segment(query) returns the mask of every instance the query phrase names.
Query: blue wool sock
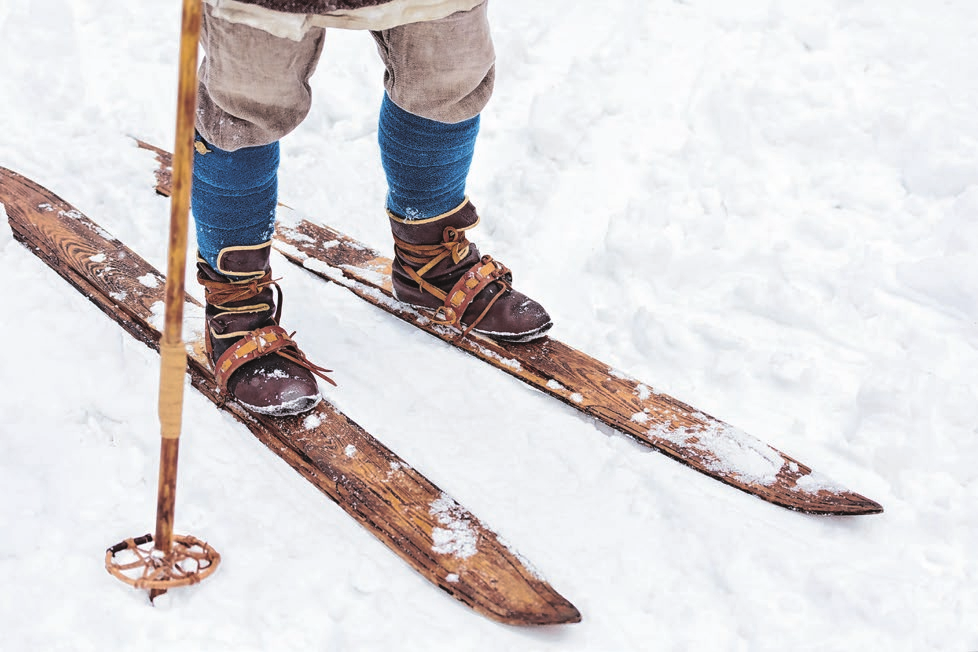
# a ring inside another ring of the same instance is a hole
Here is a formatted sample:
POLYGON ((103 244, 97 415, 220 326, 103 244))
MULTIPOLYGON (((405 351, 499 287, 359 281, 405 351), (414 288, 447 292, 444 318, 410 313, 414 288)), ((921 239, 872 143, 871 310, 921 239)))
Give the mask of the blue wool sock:
POLYGON ((264 146, 244 148, 231 152, 222 150, 204 141, 198 136, 197 140, 203 143, 210 152, 202 154, 195 150, 191 201, 196 229, 198 248, 202 256, 212 268, 217 269, 217 254, 225 247, 255 245, 267 242, 273 236, 277 198, 277 171, 279 163, 279 143, 275 142, 264 146))
POLYGON ((465 184, 474 151, 474 147, 479 128, 479 116, 454 124, 442 123, 414 115, 400 108, 385 94, 380 113, 378 136, 382 162, 388 182, 387 208, 396 215, 410 219, 421 219, 438 215, 457 207, 465 199, 465 184))

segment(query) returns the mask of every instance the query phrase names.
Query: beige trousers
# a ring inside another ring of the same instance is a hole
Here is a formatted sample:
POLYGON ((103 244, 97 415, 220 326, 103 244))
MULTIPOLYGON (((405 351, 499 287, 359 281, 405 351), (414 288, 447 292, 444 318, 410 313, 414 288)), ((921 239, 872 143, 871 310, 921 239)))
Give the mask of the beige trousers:
MULTIPOLYGON (((206 141, 228 151, 273 143, 296 128, 308 113, 311 105, 310 81, 323 49, 325 29, 313 27, 299 41, 277 37, 260 29, 215 18, 205 4, 201 41, 205 56, 201 65, 196 128, 206 141)), ((428 22, 413 23, 371 33, 385 66, 384 84, 391 101, 410 113, 445 123, 457 123, 480 114, 491 96, 494 79, 494 52, 486 12, 486 2, 473 9, 428 22)))

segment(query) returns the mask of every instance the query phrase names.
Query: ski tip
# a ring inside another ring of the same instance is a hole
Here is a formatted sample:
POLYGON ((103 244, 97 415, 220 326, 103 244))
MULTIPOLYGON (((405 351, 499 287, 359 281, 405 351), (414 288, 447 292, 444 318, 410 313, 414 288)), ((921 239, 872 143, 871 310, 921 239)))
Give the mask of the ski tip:
POLYGON ((826 491, 819 491, 811 500, 786 503, 782 503, 785 507, 813 515, 840 516, 856 516, 882 514, 885 508, 877 502, 859 494, 849 491, 832 492, 826 491))
POLYGON ((582 616, 579 610, 572 604, 568 603, 569 608, 559 622, 559 624, 572 624, 581 622, 582 616))
POLYGON ((537 623, 530 623, 534 625, 554 625, 573 624, 581 622, 582 616, 579 610, 572 604, 565 600, 560 606, 555 608, 547 619, 537 623))
POLYGON ((884 512, 884 507, 879 503, 861 495, 853 493, 848 494, 856 506, 856 510, 853 515, 867 515, 880 514, 884 512))
POLYGON ((489 610, 475 609, 495 621, 508 625, 524 627, 535 627, 581 623, 582 617, 580 611, 571 603, 558 594, 553 593, 546 604, 538 605, 527 605, 511 610, 489 610))
POLYGON ((524 627, 559 625, 578 623, 582 620, 581 612, 536 571, 530 563, 507 545, 499 543, 487 529, 482 534, 489 534, 479 539, 482 545, 478 554, 467 559, 464 565, 443 580, 439 578, 435 581, 441 589, 479 614, 502 624, 524 627))

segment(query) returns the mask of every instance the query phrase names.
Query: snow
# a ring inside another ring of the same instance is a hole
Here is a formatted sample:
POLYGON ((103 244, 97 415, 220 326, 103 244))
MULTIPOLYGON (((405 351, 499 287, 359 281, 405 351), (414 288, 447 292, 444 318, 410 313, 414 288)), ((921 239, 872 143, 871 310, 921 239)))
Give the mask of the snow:
POLYGON ((437 527, 432 530, 433 543, 432 550, 440 555, 449 555, 462 559, 466 559, 478 553, 478 542, 479 534, 477 529, 462 507, 449 496, 443 493, 441 497, 431 503, 430 512, 443 527, 437 527))
POLYGON ((143 285, 149 288, 155 288, 159 286, 161 279, 156 275, 152 273, 147 273, 147 274, 136 279, 143 285))
MULTIPOLYGON (((774 449, 755 438, 738 429, 722 423, 709 423, 708 427, 695 429, 679 428, 671 425, 659 424, 649 430, 649 436, 656 439, 665 439, 678 445, 705 454, 708 468, 721 474, 725 477, 735 477, 749 482, 770 485, 774 484, 785 461, 774 449)), ((633 414, 632 420, 637 420, 633 414)))
MULTIPOLYGON (((585 617, 580 625, 529 632, 495 624, 431 585, 250 435, 191 389, 186 394, 175 529, 209 541, 225 557, 221 569, 199 586, 171 591, 156 606, 103 571, 101 550, 154 528, 159 425, 156 416, 158 356, 123 331, 0 228, 0 331, 38 334, 40 346, 8 346, 0 374, 0 626, 5 650, 723 650, 978 650, 978 382, 978 27, 973 2, 906 0, 891 3, 687 0, 683 2, 625 0, 599 6, 581 2, 493 3, 491 10, 498 61, 496 93, 485 115, 468 189, 483 218, 472 240, 515 271, 518 288, 546 303, 558 338, 608 364, 614 376, 634 378, 707 412, 815 468, 811 490, 835 481, 880 501, 888 511, 877 517, 815 518, 780 509, 697 474, 389 316, 276 256, 273 262, 286 294, 284 323, 312 360, 336 370, 337 388, 323 386, 330 400, 517 548, 585 617)), ((169 205, 152 192, 154 156, 131 145, 129 134, 170 147, 173 136, 179 3, 115 3, 109 12, 96 0, 0 2, 0 163, 45 185, 163 270, 169 205)), ((391 249, 375 135, 382 70, 367 34, 333 32, 314 80, 314 105, 306 122, 282 143, 281 199, 384 253, 391 249)), ((447 516, 445 546, 464 543, 464 528, 447 516)))

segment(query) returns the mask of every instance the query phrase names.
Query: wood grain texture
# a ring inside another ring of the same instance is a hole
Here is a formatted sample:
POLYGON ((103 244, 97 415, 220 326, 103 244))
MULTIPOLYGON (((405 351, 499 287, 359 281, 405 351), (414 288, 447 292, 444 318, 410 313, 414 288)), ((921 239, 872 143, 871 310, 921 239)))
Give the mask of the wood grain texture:
MULTIPOLYGON (((475 334, 460 340, 455 331, 432 323, 425 313, 397 301, 392 295, 389 258, 331 228, 301 218, 282 205, 275 240, 275 247, 292 262, 343 286, 369 302, 616 429, 702 473, 779 506, 807 513, 829 515, 861 515, 882 513, 882 505, 834 483, 802 463, 747 434, 585 354, 551 337, 524 344, 503 344, 475 334)), ((169 194, 170 156, 166 151, 137 140, 139 146, 155 153, 158 161, 156 190, 162 195, 169 194)))
MULTIPOLYGON (((198 341, 188 336, 188 367, 193 387, 244 423, 259 440, 338 504, 425 577, 458 600, 487 617, 512 625, 538 625, 578 622, 581 614, 474 516, 346 416, 325 401, 312 412, 294 417, 278 418, 255 415, 219 395, 198 341), (461 547, 460 538, 473 545, 461 547)), ((14 236, 141 342, 158 350, 164 290, 161 273, 59 197, 16 173, 0 167, 0 203, 4 204, 14 236)), ((185 332, 201 334, 203 307, 186 296, 185 332)))
POLYGON ((181 433, 186 359, 182 337, 182 331, 190 200, 192 177, 194 128, 197 100, 197 74, 198 48, 202 17, 201 0, 183 0, 179 61, 176 133, 176 170, 172 176, 174 191, 171 200, 167 271, 165 293, 164 324, 159 351, 161 358, 161 370, 159 388, 159 409, 162 443, 161 447, 155 547, 168 553, 172 549, 175 509, 179 439, 181 433))

